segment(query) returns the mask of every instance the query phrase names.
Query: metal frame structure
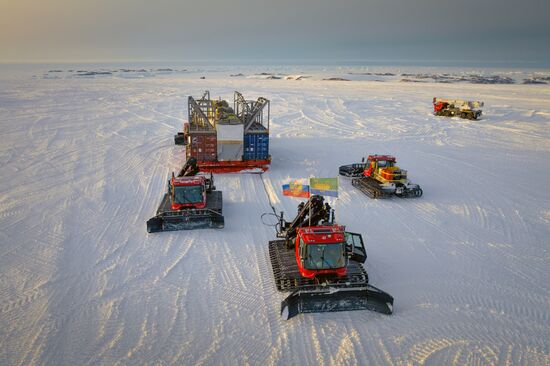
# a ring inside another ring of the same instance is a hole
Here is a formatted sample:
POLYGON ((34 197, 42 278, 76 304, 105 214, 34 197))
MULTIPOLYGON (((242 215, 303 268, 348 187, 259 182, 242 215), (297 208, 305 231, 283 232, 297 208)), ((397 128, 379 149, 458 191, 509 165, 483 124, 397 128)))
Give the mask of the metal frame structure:
POLYGON ((216 128, 213 122, 213 110, 209 91, 205 91, 203 95, 200 99, 196 100, 191 96, 188 97, 188 119, 191 129, 195 129, 204 130, 212 130, 216 128))
POLYGON ((237 116, 244 124, 244 132, 245 134, 249 132, 254 123, 258 123, 266 128, 267 132, 269 132, 270 116, 270 102, 267 98, 259 97, 256 101, 252 100, 246 100, 240 92, 234 91, 234 111, 237 116), (264 110, 267 106, 267 117, 265 120, 264 110), (264 123, 266 119, 267 123, 267 127, 264 123))
MULTIPOLYGON (((247 135, 265 135, 269 139, 270 117, 270 102, 267 98, 260 97, 256 100, 246 100, 241 93, 234 91, 234 106, 231 114, 234 114, 239 122, 237 123, 243 125, 243 134, 242 138, 244 143, 247 135)), ((218 117, 216 116, 217 106, 221 101, 210 99, 210 95, 209 91, 205 91, 200 99, 195 99, 191 96, 188 97, 188 130, 184 127, 184 133, 178 133, 175 137, 175 143, 178 145, 185 145, 185 141, 188 136, 207 134, 217 134, 217 129, 218 117)), ((263 159, 254 159, 230 160, 199 160, 198 164, 200 171, 205 172, 224 173, 237 172, 263 172, 267 170, 271 161, 270 155, 263 159)), ((187 146, 186 153, 188 158, 190 153, 191 144, 187 146)))

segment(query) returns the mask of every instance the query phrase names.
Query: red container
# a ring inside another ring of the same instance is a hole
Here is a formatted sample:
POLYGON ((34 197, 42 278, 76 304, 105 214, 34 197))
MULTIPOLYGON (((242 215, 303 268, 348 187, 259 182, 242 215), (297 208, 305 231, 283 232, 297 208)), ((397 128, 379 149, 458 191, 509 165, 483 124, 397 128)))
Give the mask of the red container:
POLYGON ((204 161, 212 161, 216 160, 217 154, 217 139, 215 131, 212 132, 190 132, 190 143, 186 150, 186 157, 188 158, 191 156, 196 158, 199 162, 204 161))

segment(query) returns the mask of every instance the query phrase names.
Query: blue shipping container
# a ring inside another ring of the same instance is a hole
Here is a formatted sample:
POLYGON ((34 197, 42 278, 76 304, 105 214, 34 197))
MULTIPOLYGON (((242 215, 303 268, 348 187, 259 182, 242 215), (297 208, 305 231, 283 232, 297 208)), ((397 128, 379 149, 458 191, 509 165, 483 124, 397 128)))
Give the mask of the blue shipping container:
POLYGON ((269 155, 269 134, 265 133, 254 133, 252 134, 245 134, 244 139, 244 160, 264 160, 268 159, 269 155))

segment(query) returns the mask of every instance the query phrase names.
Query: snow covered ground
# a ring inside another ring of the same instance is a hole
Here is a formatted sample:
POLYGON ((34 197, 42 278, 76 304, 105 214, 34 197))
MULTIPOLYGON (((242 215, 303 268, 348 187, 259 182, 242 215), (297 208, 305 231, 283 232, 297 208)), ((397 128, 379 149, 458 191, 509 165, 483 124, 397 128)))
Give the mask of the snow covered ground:
POLYGON ((361 81, 283 80, 229 77, 229 72, 210 75, 204 80, 180 74, 137 79, 105 77, 48 79, 24 77, 3 78, 0 96, 0 365, 170 364, 370 364, 377 365, 550 364, 550 85, 482 85, 361 81), (301 315, 286 322, 279 317, 280 302, 285 295, 275 291, 266 243, 276 235, 272 228, 262 225, 260 214, 270 211, 269 197, 279 210, 294 213, 299 200, 282 196, 281 185, 292 178, 335 177, 339 165, 358 161, 367 153, 396 154, 399 163, 424 190, 422 199, 372 200, 353 189, 349 181, 341 178, 340 197, 335 203, 337 219, 351 231, 363 233, 369 256, 366 265, 372 284, 395 296, 394 314, 389 316, 367 311, 301 315), (145 223, 154 213, 164 192, 166 177, 183 163, 183 148, 173 144, 173 136, 185 120, 187 95, 199 96, 207 88, 213 97, 232 98, 233 89, 241 91, 247 98, 266 97, 271 100, 272 169, 261 175, 216 175, 216 186, 224 192, 225 229, 147 234, 145 223), (431 101, 433 96, 484 100, 484 118, 477 122, 431 115, 431 101))

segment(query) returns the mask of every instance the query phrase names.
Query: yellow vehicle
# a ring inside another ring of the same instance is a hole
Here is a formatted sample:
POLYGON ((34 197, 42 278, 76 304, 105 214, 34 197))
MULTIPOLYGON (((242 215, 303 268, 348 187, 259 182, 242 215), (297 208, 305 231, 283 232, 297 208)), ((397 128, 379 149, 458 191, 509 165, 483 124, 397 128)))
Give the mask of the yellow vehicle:
POLYGON ((396 165, 396 158, 389 155, 369 155, 366 164, 363 159, 362 163, 341 166, 339 170, 340 175, 352 177, 352 185, 359 189, 368 196, 372 198, 378 198, 387 197, 395 194, 396 195, 403 198, 408 197, 418 197, 422 196, 423 192, 419 185, 411 183, 407 177, 407 171, 402 169, 396 165))

